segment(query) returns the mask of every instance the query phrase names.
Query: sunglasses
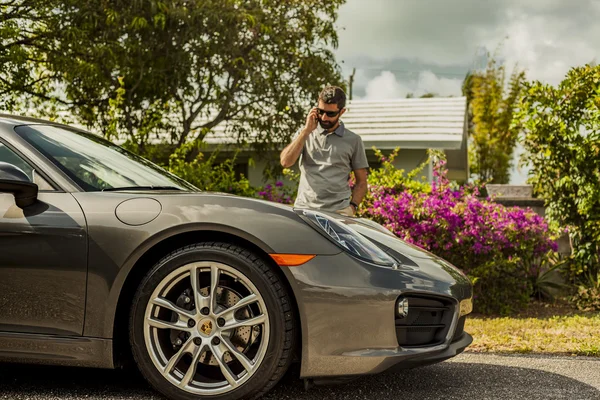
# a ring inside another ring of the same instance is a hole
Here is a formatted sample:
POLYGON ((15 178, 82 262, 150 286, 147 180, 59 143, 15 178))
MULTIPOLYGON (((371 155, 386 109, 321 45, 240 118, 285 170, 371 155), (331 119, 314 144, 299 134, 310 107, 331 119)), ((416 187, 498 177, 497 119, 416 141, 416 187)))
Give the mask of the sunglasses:
POLYGON ((334 111, 328 111, 317 108, 317 112, 319 116, 323 115, 324 114, 328 116, 329 117, 333 117, 337 116, 340 112, 342 110, 334 111))

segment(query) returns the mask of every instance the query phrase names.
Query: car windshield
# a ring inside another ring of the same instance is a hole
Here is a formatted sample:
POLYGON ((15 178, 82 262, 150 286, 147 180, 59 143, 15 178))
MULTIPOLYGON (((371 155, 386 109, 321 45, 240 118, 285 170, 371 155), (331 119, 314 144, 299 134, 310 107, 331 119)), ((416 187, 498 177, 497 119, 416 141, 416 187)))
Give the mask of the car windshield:
POLYGON ((23 138, 63 171, 85 191, 122 190, 172 190, 199 191, 194 186, 159 167, 151 162, 132 153, 96 135, 49 125, 16 126, 15 131, 23 138))

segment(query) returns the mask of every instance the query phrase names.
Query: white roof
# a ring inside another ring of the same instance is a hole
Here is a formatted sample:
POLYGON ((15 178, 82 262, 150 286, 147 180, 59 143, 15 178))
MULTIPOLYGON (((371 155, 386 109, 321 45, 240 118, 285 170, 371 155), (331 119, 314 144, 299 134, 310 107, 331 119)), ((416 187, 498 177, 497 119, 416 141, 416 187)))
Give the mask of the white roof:
POLYGON ((466 97, 455 97, 453 98, 415 98, 379 101, 356 100, 350 101, 347 106, 348 110, 342 118, 346 127, 361 136, 366 147, 375 146, 382 149, 398 147, 405 148, 426 148, 459 149, 466 138, 466 118, 467 106, 466 97))

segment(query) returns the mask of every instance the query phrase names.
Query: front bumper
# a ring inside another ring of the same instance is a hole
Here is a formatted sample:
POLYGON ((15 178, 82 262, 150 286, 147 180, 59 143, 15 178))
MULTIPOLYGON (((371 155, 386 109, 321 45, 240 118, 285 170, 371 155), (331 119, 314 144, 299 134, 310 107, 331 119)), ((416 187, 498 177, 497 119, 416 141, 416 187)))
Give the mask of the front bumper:
POLYGON ((465 348, 469 346, 473 341, 472 335, 464 332, 459 339, 449 344, 445 349, 418 354, 414 357, 403 358, 396 360, 392 359, 388 360, 393 363, 390 369, 405 369, 428 365, 444 361, 457 355, 463 352, 465 348))
POLYGON ((389 369, 404 369, 427 365, 443 361, 453 357, 461 353, 467 347, 471 344, 473 340, 472 336, 465 332, 457 340, 447 344, 439 345, 425 348, 415 349, 398 348, 391 350, 379 350, 367 351, 351 354, 352 356, 365 357, 377 357, 383 359, 378 367, 367 372, 373 374, 389 369))
POLYGON ((472 287, 469 281, 423 260, 416 260, 417 266, 401 268, 396 270, 372 265, 358 260, 344 253, 331 256, 319 256, 299 267, 284 268, 296 297, 300 315, 302 331, 302 357, 300 377, 305 378, 337 377, 378 373, 395 365, 401 368, 441 361, 462 352, 472 341, 471 335, 462 332, 461 301, 469 299, 472 294, 472 287), (397 335, 396 302, 401 295, 442 300, 447 307, 449 313, 442 336, 434 343, 416 346, 401 346, 397 335))

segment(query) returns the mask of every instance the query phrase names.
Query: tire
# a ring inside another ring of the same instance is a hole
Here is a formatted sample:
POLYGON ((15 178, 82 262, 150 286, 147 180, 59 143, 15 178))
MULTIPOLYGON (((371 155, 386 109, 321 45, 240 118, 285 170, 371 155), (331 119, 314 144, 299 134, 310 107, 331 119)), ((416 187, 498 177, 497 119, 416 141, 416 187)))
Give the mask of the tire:
POLYGON ((130 343, 136 364, 144 377, 154 388, 171 400, 214 399, 225 400, 256 399, 271 389, 286 372, 292 360, 296 334, 295 317, 292 310, 290 296, 277 275, 261 258, 241 247, 221 242, 198 243, 178 249, 155 264, 139 285, 132 304, 129 328, 130 343), (190 291, 193 284, 195 275, 196 293, 190 291), (239 303, 242 299, 249 304, 239 303))

